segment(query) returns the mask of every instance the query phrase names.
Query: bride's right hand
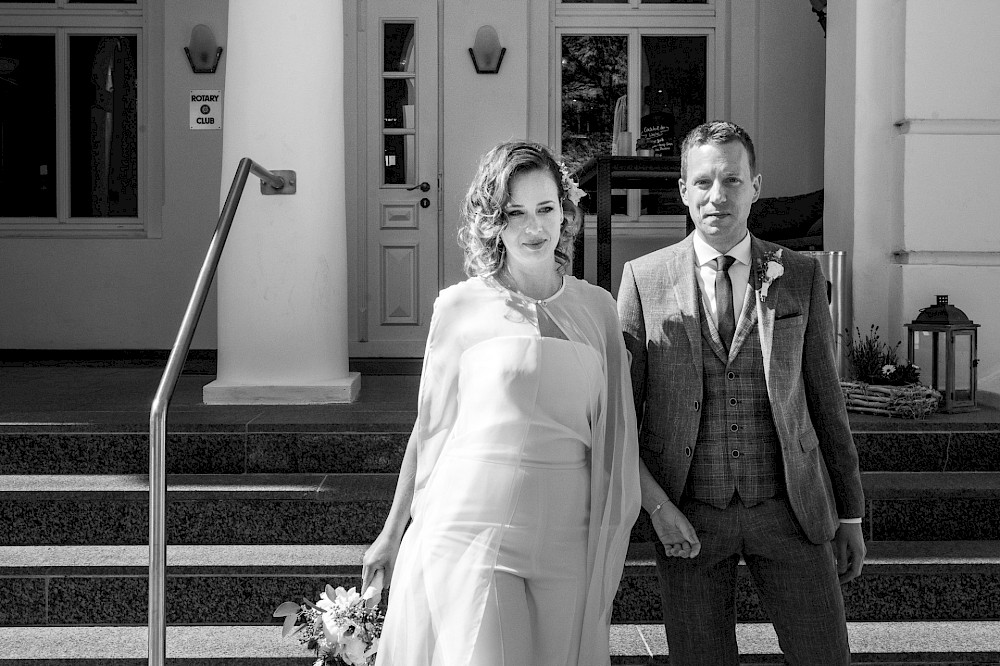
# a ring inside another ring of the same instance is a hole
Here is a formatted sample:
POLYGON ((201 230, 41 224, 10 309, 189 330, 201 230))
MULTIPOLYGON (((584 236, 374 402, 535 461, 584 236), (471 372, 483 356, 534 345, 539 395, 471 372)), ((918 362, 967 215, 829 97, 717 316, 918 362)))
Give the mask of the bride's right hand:
POLYGON ((651 517, 652 524, 657 535, 664 547, 665 553, 668 557, 693 558, 697 556, 701 549, 701 545, 693 525, 673 502, 666 501, 660 510, 655 511, 651 517))
POLYGON ((383 530, 363 555, 362 580, 361 590, 367 589, 375 574, 378 570, 383 570, 383 586, 388 587, 391 583, 391 579, 400 544, 400 539, 384 530, 383 530))

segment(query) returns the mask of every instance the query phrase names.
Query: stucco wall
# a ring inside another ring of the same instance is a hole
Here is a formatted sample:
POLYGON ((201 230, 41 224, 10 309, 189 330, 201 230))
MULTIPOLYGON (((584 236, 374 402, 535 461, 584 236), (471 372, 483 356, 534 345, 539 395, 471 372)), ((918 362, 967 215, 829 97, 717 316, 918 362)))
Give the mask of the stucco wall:
MULTIPOLYGON (((187 99, 190 89, 222 89, 227 55, 224 51, 217 74, 193 75, 183 50, 193 26, 201 22, 211 26, 220 44, 226 45, 227 0, 165 0, 163 124, 164 128, 162 238, 137 240, 121 239, 0 239, 0 313, 0 349, 89 349, 170 348, 218 217, 222 132, 189 130, 189 104, 187 99)), ((215 299, 211 298, 195 337, 193 348, 215 347, 215 299)))
POLYGON ((911 121, 904 135, 905 142, 903 207, 904 215, 903 249, 922 260, 902 266, 902 303, 905 322, 915 317, 920 308, 933 304, 937 294, 948 294, 951 302, 979 324, 979 384, 982 402, 1000 407, 1000 309, 996 305, 994 286, 1000 283, 1000 236, 992 194, 1000 177, 1000 87, 1000 44, 982 36, 1000 34, 1000 10, 991 0, 967 0, 958 4, 947 0, 907 0, 905 16, 906 45, 904 118, 911 121))
POLYGON ((762 174, 762 196, 788 196, 807 193, 823 187, 824 103, 825 91, 826 45, 823 31, 806 0, 765 0, 760 3, 758 74, 759 72, 757 135, 752 137, 759 155, 759 167, 762 174))
POLYGON ((442 239, 445 286, 466 278, 462 266, 462 252, 456 243, 460 205, 482 154, 501 141, 528 138, 528 81, 529 53, 537 58, 537 52, 529 52, 528 39, 529 0, 504 0, 504 10, 498 12, 496 0, 444 0, 443 67, 442 79, 444 102, 443 129, 443 216, 442 239), (473 45, 478 28, 485 23, 496 28, 501 46, 507 49, 498 74, 476 74, 468 49, 473 45))
POLYGON ((838 54, 828 70, 828 109, 841 109, 850 122, 833 117, 827 127, 826 222, 848 251, 852 274, 853 324, 864 330, 877 324, 886 343, 907 339, 905 325, 943 293, 979 325, 979 386, 982 403, 1000 405, 1000 313, 990 288, 1000 276, 1000 236, 988 199, 1000 172, 995 156, 1000 147, 1000 87, 976 83, 1000 80, 1000 47, 980 36, 1000 31, 1000 12, 990 0, 969 0, 958 4, 947 0, 895 0, 873 3, 862 0, 833 0, 830 4, 831 59, 838 54), (855 59, 840 56, 853 51, 855 59))

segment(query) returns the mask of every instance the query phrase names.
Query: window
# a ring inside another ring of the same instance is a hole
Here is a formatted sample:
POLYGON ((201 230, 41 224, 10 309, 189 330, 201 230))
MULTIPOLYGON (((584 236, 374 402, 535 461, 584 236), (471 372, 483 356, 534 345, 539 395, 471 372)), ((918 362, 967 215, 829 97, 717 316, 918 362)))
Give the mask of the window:
POLYGON ((641 5, 666 4, 707 4, 708 0, 561 0, 563 4, 611 4, 630 5, 634 6, 641 5))
POLYGON ((162 180, 158 160, 160 132, 150 132, 149 112, 163 113, 149 75, 159 42, 151 36, 157 10, 152 0, 41 0, 0 3, 0 95, 0 175, 10 194, 0 199, 0 236, 100 237, 154 237, 160 234, 159 209, 150 183, 162 180))
MULTIPOLYGON (((653 2, 649 0, 594 1, 588 0, 557 0, 555 33, 559 64, 556 75, 560 103, 556 112, 558 149, 572 170, 598 155, 635 154, 637 145, 655 155, 679 157, 680 143, 688 131, 710 118, 724 106, 715 64, 724 60, 717 51, 724 22, 719 15, 721 2, 653 2)), ((661 190, 612 191, 613 227, 669 224, 683 229, 685 209, 673 184, 661 190)))

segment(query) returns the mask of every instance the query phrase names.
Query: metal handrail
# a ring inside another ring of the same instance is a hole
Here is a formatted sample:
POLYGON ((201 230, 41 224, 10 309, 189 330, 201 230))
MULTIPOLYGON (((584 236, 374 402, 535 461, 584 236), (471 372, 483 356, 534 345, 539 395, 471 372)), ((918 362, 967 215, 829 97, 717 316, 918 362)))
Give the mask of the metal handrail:
POLYGON ((270 193, 294 193, 294 172, 270 172, 248 158, 243 158, 240 162, 195 286, 151 406, 150 417, 150 471, 149 476, 150 534, 148 622, 149 626, 148 663, 152 666, 166 666, 166 644, 165 582, 166 574, 166 420, 167 410, 219 263, 223 249, 248 177, 251 172, 262 180, 261 189, 271 188, 270 193))

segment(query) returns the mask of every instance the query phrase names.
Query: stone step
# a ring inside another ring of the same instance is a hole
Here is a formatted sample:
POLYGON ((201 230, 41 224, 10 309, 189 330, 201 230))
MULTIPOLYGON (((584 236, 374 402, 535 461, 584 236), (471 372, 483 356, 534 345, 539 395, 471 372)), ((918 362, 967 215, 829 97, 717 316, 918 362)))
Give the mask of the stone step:
MULTIPOLYGON (((358 414, 340 417, 337 423, 259 423, 241 424, 186 423, 168 432, 167 463, 169 473, 190 474, 325 473, 392 473, 398 471, 413 419, 391 413, 392 418, 358 414)), ((140 474, 148 472, 148 429, 117 425, 57 423, 49 424, 4 424, 0 429, 0 474, 140 474)), ((854 435, 862 471, 1000 471, 1000 424, 954 424, 947 430, 925 426, 926 430, 859 430, 868 426, 856 424, 854 435)))
MULTIPOLYGON (((388 510, 396 482, 395 474, 172 475, 169 479, 167 527, 169 542, 180 544, 364 543, 375 539, 388 510)), ((146 475, 0 475, 0 545, 142 544, 148 541, 148 483, 146 475)), ((1000 540, 1000 472, 871 472, 862 474, 867 497, 866 538, 875 541, 910 540, 1000 540)), ((651 541, 654 536, 645 513, 641 513, 632 533, 633 541, 651 541)))
MULTIPOLYGON (((848 623, 854 666, 935 666, 960 663, 993 664, 1000 662, 1000 621, 952 622, 848 623)), ((146 627, 65 627, 54 633, 50 628, 17 627, 0 629, 0 666, 142 666, 147 663, 148 636, 146 627)), ((208 626, 167 626, 166 638, 168 662, 175 666, 301 666, 312 662, 304 658, 311 654, 293 638, 282 638, 279 626, 212 625, 208 626)), ((670 664, 662 625, 612 625, 611 638, 612 663, 618 665, 649 665, 670 664)), ((742 664, 775 665, 782 663, 776 637, 770 624, 739 624, 736 629, 742 664)))
MULTIPOLYGON (((271 611, 285 600, 317 599, 326 584, 348 588, 359 585, 364 544, 336 546, 306 545, 264 546, 168 546, 167 621, 173 624, 271 624, 271 611)), ((0 597, 11 601, 0 606, 0 626, 37 625, 104 625, 145 623, 148 564, 147 546, 36 546, 0 548, 0 597)), ((871 542, 863 575, 843 587, 848 618, 853 621, 908 621, 987 620, 1000 618, 1000 541, 986 542, 871 542)), ((632 544, 612 617, 615 623, 657 623, 661 615, 661 602, 651 544, 632 544)), ((741 621, 768 621, 745 566, 740 566, 737 611, 741 621)))

